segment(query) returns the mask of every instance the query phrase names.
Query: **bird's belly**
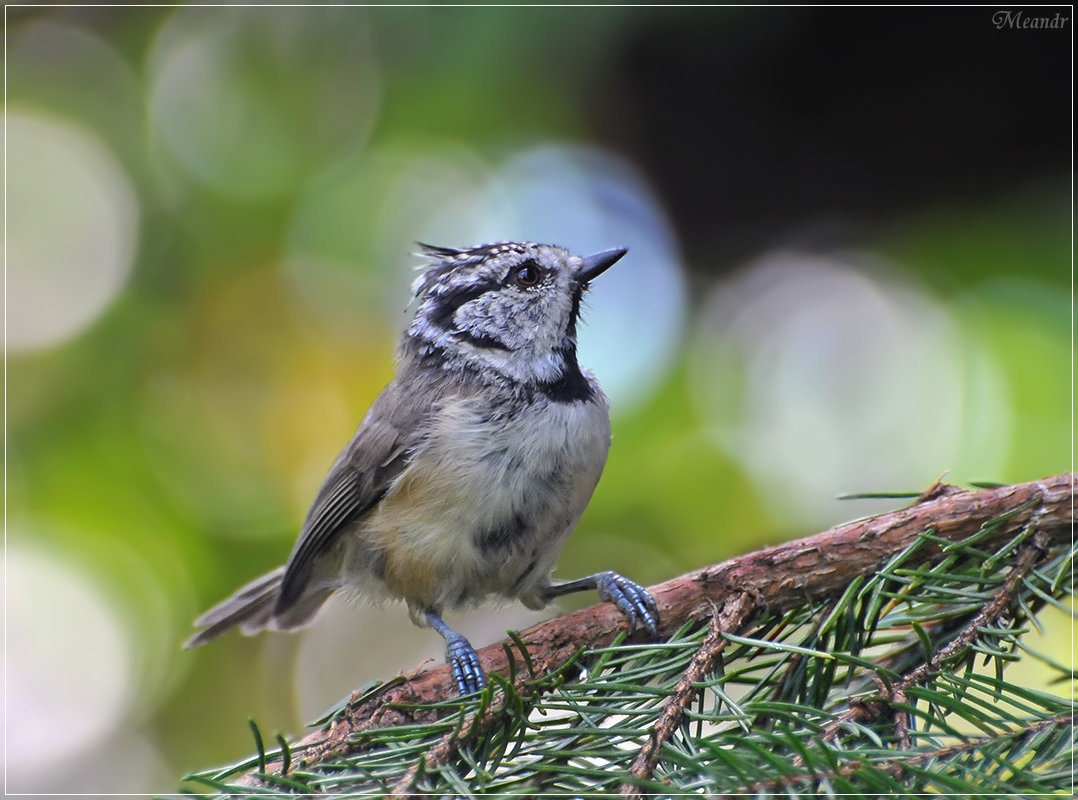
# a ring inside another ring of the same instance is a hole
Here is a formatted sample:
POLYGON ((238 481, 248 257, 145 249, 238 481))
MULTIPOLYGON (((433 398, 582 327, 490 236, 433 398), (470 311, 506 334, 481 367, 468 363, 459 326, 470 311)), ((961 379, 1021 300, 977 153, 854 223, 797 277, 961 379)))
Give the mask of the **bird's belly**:
POLYGON ((522 597, 534 604, 534 590, 545 582, 561 548, 585 508, 601 473, 609 444, 609 423, 604 407, 583 403, 553 408, 541 415, 543 426, 531 421, 538 416, 530 413, 494 426, 463 414, 442 414, 441 427, 433 430, 426 447, 395 483, 365 525, 363 552, 346 559, 379 581, 386 596, 406 599, 414 611, 460 606, 494 595, 522 597))

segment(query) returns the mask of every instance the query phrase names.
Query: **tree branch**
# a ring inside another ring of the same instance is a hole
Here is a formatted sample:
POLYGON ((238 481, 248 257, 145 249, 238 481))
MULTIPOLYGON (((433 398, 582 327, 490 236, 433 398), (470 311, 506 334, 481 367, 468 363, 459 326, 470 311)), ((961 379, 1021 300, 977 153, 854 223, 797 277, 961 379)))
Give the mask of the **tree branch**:
MULTIPOLYGON (((919 535, 929 530, 940 540, 959 541, 981 532, 981 546, 997 549, 1028 527, 1035 528, 1044 547, 1069 543, 1077 476, 1069 474, 1029 483, 970 492, 937 484, 905 509, 839 526, 809 538, 772 547, 672 579, 651 589, 661 611, 660 636, 670 636, 688 621, 703 621, 713 616, 717 607, 729 612, 729 622, 740 628, 748 621, 737 609, 776 615, 808 603, 838 598, 856 577, 873 575, 895 555, 916 542, 919 535)), ((383 691, 354 697, 326 729, 313 732, 292 748, 294 763, 297 757, 302 768, 365 749, 363 733, 380 728, 431 721, 458 709, 415 709, 410 706, 435 702, 455 694, 455 682, 447 666, 439 666, 388 684, 383 691)), ((534 626, 519 635, 527 649, 530 675, 519 675, 513 684, 527 697, 530 676, 553 673, 584 648, 609 646, 626 627, 625 619, 612 604, 604 603, 534 626)), ((480 650, 480 658, 487 672, 508 675, 513 651, 500 643, 480 650)), ((460 731, 474 731, 497 713, 501 702, 496 696, 481 718, 465 722, 460 731)), ((940 547, 929 544, 921 550, 921 558, 938 558, 940 547)), ((252 786, 265 786, 257 772, 249 773, 241 783, 252 786)), ((446 753, 430 754, 440 758, 454 748, 456 739, 443 742, 446 753)), ((266 770, 279 773, 282 765, 274 761, 266 770)), ((408 781, 397 792, 409 794, 408 781)), ((669 714, 677 717, 674 703, 669 714)), ((639 633, 632 640, 644 641, 639 633)))

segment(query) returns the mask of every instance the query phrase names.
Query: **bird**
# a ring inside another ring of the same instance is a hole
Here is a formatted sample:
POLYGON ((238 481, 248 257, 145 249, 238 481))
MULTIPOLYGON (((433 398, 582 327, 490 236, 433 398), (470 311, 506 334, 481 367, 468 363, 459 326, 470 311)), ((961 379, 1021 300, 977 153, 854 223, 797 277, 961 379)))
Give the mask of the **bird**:
POLYGON ((414 314, 399 343, 395 376, 370 407, 354 435, 335 460, 314 499, 286 564, 252 581, 194 621, 199 631, 184 644, 196 648, 237 625, 248 636, 263 630, 294 630, 308 625, 330 595, 338 591, 373 603, 403 599, 413 623, 440 633, 460 695, 469 695, 488 685, 474 646, 442 619, 446 610, 470 609, 488 600, 517 601, 538 610, 564 594, 590 589, 622 611, 632 632, 641 627, 657 639, 660 612, 647 589, 611 570, 564 582, 552 579, 555 562, 591 498, 605 464, 611 441, 610 406, 594 374, 577 363, 577 330, 582 300, 591 283, 628 253, 623 247, 581 257, 560 246, 530 242, 498 242, 458 248, 418 243, 421 273, 412 284, 414 314))

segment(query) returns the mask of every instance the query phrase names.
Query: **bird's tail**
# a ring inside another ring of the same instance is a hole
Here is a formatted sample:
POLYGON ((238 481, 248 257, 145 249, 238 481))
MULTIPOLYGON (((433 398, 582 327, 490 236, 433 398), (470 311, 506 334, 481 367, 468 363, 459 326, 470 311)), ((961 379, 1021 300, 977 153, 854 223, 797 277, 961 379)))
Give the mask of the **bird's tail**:
POLYGON ((289 609, 277 611, 276 604, 285 570, 282 566, 258 578, 241 588, 230 597, 212 608, 195 620, 195 626, 203 628, 184 644, 185 648, 197 647, 215 638, 238 624, 245 635, 251 635, 266 629, 290 630, 307 625, 336 587, 311 585, 289 609))

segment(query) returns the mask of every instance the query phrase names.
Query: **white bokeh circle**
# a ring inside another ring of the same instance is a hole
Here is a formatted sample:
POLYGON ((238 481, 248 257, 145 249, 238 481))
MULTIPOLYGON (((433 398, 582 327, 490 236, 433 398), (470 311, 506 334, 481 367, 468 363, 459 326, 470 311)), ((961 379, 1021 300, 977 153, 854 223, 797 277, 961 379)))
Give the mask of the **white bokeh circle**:
POLYGON ((38 785, 56 764, 72 760, 113 734, 133 701, 132 651, 123 623, 98 588, 77 569, 43 551, 9 544, 6 553, 6 623, 7 775, 10 787, 38 785))
POLYGON ((834 496, 844 492, 911 490, 928 485, 946 471, 959 481, 980 478, 1000 467, 1009 445, 1010 403, 1001 371, 987 350, 962 332, 945 306, 882 259, 864 254, 818 255, 778 252, 767 254, 716 287, 704 303, 692 350, 693 400, 704 427, 722 448, 741 463, 765 493, 784 497, 778 517, 802 516, 828 522, 837 512, 834 496))
POLYGON ((71 122, 22 108, 7 112, 7 233, 7 350, 26 351, 54 346, 75 336, 96 319, 123 288, 134 263, 140 214, 135 192, 121 164, 92 133, 71 122))

